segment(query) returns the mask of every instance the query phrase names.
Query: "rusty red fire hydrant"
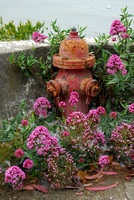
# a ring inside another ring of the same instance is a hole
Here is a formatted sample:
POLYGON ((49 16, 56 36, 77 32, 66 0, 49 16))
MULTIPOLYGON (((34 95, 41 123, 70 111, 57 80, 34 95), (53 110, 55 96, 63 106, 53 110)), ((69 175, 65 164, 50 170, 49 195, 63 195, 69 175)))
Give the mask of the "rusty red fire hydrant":
POLYGON ((53 57, 53 65, 58 68, 60 68, 57 75, 55 80, 50 80, 47 85, 47 91, 54 99, 60 98, 60 101, 65 101, 66 103, 66 108, 64 114, 66 118, 72 111, 71 107, 69 103, 70 93, 73 91, 77 91, 79 95, 79 102, 78 102, 76 110, 82 112, 86 114, 88 113, 88 105, 90 102, 90 98, 96 96, 99 92, 100 89, 98 85, 97 81, 92 78, 92 75, 88 68, 92 67, 95 63, 95 57, 94 55, 89 53, 88 46, 86 42, 78 36, 78 32, 76 32, 76 29, 72 29, 72 33, 71 31, 70 34, 67 39, 63 40, 60 46, 59 53, 60 54, 55 54, 53 57))

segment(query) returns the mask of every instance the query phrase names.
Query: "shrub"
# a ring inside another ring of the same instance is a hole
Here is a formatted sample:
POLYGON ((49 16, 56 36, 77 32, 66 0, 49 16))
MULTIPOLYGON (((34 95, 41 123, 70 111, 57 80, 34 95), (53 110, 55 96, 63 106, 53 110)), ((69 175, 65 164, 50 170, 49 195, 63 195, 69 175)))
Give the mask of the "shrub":
POLYGON ((18 26, 16 26, 14 25, 14 21, 10 21, 8 24, 4 24, 1 16, 0 18, 0 41, 4 41, 19 40, 27 40, 32 39, 32 35, 35 31, 43 33, 44 31, 45 26, 44 28, 44 26, 45 22, 42 23, 38 21, 39 22, 36 22, 35 26, 33 26, 31 21, 29 20, 24 24, 23 25, 21 21, 18 26))

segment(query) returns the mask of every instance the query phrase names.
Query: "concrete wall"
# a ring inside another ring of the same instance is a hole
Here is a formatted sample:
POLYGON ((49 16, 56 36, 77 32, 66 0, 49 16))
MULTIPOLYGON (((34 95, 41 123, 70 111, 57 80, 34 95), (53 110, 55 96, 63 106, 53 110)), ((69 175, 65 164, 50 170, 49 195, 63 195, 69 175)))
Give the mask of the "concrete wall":
POLYGON ((28 109, 32 109, 33 104, 38 97, 42 96, 46 97, 45 85, 42 85, 37 81, 33 78, 29 78, 25 76, 23 72, 13 64, 12 65, 9 61, 9 57, 12 53, 12 52, 16 54, 17 53, 21 51, 28 53, 30 53, 32 48, 34 47, 35 49, 35 55, 38 57, 43 57, 43 59, 46 59, 46 56, 49 49, 49 45, 45 44, 41 44, 37 45, 31 41, 23 41, 15 42, 17 41, 13 41, 11 42, 0 42, 0 119, 3 119, 12 117, 17 115, 18 111, 20 108, 21 100, 22 102, 23 98, 28 105, 28 109))

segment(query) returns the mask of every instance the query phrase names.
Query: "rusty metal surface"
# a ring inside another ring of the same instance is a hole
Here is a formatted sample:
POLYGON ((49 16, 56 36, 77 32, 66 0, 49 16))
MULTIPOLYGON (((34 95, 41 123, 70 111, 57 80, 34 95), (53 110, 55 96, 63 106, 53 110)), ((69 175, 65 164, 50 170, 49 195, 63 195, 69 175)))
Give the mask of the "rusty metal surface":
POLYGON ((86 86, 85 91, 87 95, 93 97, 97 95, 99 93, 100 89, 98 85, 98 82, 96 80, 92 79, 93 80, 89 80, 89 82, 87 82, 86 86))
POLYGON ((63 40, 60 46, 59 52, 59 56, 64 59, 85 59, 88 55, 89 54, 88 47, 87 43, 83 40, 82 39, 74 40, 70 40, 66 39, 64 40, 63 40))
POLYGON ((88 111, 88 104, 86 104, 87 98, 86 92, 85 94, 81 94, 80 91, 80 86, 83 79, 89 79, 89 76, 92 80, 92 76, 89 70, 90 69, 77 70, 67 69, 69 70, 60 69, 57 75, 55 80, 60 80, 58 79, 66 80, 67 84, 67 93, 64 95, 60 93, 59 100, 61 101, 65 101, 66 103, 65 116, 66 117, 73 111, 72 108, 69 103, 70 93, 75 90, 76 91, 78 92, 79 96, 79 101, 77 105, 76 111, 80 111, 84 113, 87 113, 88 111))
POLYGON ((61 91, 61 85, 55 80, 50 80, 47 84, 47 93, 48 93, 53 97, 55 98, 59 96, 61 91))
POLYGON ((89 54, 88 57, 87 57, 84 59, 83 60, 81 59, 75 58, 77 59, 65 59, 63 58, 58 55, 54 55, 53 60, 53 65, 56 67, 66 69, 80 69, 89 68, 95 65, 95 56, 93 54, 89 54))
POLYGON ((95 63, 95 57, 94 55, 89 53, 89 49, 87 43, 82 39, 78 36, 78 32, 77 32, 73 31, 75 32, 70 32, 70 34, 68 38, 62 41, 59 50, 59 54, 55 54, 53 58, 53 65, 56 67, 66 69, 82 69, 92 67, 95 63))
POLYGON ((99 92, 100 91, 100 87, 98 86, 98 82, 95 80, 91 78, 87 78, 83 79, 80 85, 80 93, 84 95, 85 94, 88 96, 92 97, 96 96, 99 92))

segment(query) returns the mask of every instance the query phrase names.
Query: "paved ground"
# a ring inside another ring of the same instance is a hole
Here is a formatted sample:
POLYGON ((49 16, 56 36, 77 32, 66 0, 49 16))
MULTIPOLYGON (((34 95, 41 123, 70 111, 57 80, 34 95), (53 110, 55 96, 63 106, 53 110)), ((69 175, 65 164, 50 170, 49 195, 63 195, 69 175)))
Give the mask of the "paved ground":
POLYGON ((51 190, 46 194, 41 192, 37 190, 27 191, 19 191, 19 192, 12 190, 1 190, 0 193, 0 200, 134 200, 134 177, 128 180, 126 180, 126 176, 127 176, 131 173, 133 173, 131 170, 131 172, 127 169, 123 168, 115 171, 119 174, 114 176, 103 175, 103 176, 98 182, 90 181, 90 183, 94 184, 91 186, 101 186, 112 185, 116 183, 118 183, 116 187, 103 191, 92 191, 82 190, 83 194, 79 195, 75 194, 82 191, 79 189, 69 189, 59 190, 55 191, 51 190))

